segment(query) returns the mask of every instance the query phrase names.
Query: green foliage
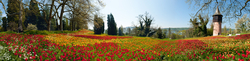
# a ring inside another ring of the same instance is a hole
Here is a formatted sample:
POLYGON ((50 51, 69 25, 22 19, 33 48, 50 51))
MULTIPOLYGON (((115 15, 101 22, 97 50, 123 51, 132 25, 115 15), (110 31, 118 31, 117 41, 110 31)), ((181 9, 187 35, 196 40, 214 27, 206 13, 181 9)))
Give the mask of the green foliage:
POLYGON ((6 31, 4 32, 0 32, 1 33, 6 33, 9 34, 16 33, 18 32, 10 31, 6 31))
POLYGON ((119 27, 119 36, 123 36, 124 35, 123 31, 123 27, 121 27, 123 26, 119 27))
POLYGON ((226 26, 224 26, 223 30, 223 34, 221 35, 227 35, 228 34, 226 26))
MULTIPOLYGON (((63 29, 66 30, 70 30, 69 21, 66 17, 64 21, 63 19, 63 29)), ((51 25, 52 25, 52 24, 51 23, 51 25)))
POLYGON ((2 29, 3 31, 7 31, 7 23, 8 21, 6 17, 3 17, 2 20, 2 29))
POLYGON ((237 33, 244 33, 250 30, 249 27, 250 29, 250 20, 247 16, 247 15, 246 13, 243 17, 238 19, 237 23, 235 23, 235 26, 237 33))
POLYGON ((29 23, 26 30, 37 30, 37 29, 36 25, 30 24, 29 23))
POLYGON ((166 35, 162 32, 161 28, 158 28, 157 33, 157 38, 162 39, 166 37, 163 35, 166 35))
POLYGON ((153 35, 156 31, 151 32, 150 28, 151 26, 151 22, 152 24, 153 18, 149 15, 147 14, 150 14, 146 12, 145 15, 139 15, 138 20, 139 18, 139 23, 140 23, 139 27, 136 27, 138 31, 137 30, 137 35, 140 36, 145 37, 149 37, 153 35))
MULTIPOLYGON (((18 3, 21 3, 20 0, 8 0, 8 2, 7 7, 8 5, 7 12, 10 14, 19 13, 20 9, 18 8, 20 8, 20 4, 18 3)), ((18 23, 19 19, 19 15, 13 15, 11 16, 7 15, 7 19, 9 24, 14 25, 12 26, 7 27, 12 31, 17 31, 18 23), (14 29, 15 28, 17 29, 14 29)), ((23 13, 22 16, 22 22, 23 24, 25 19, 26 19, 25 16, 25 10, 23 10, 22 13, 23 13)), ((25 28, 24 25, 25 24, 21 25, 24 27, 22 28, 25 28)))
POLYGON ((36 2, 36 0, 32 0, 30 1, 29 10, 26 11, 26 12, 28 16, 27 17, 28 21, 27 19, 27 24, 30 23, 36 25, 37 25, 37 23, 39 19, 39 18, 41 15, 40 10, 39 12, 38 4, 33 2, 36 2))
POLYGON ((112 14, 109 14, 107 18, 108 20, 107 19, 108 23, 108 35, 117 35, 117 30, 116 23, 112 14))
POLYGON ((94 34, 103 34, 104 30, 104 23, 102 18, 100 17, 97 16, 99 15, 95 15, 94 20, 94 34))
MULTIPOLYGON (((37 25, 38 30, 47 30, 47 24, 45 19, 44 18, 46 15, 46 19, 49 19, 49 12, 50 8, 46 5, 44 8, 44 9, 46 13, 43 12, 41 16, 38 16, 38 20, 37 25)), ((53 21, 52 22, 53 24, 53 21)), ((54 20, 54 22, 55 22, 55 21, 54 20)))
POLYGON ((13 22, 9 22, 8 25, 8 29, 6 30, 11 31, 17 31, 18 25, 17 23, 13 22))
POLYGON ((203 20, 203 16, 202 18, 200 14, 198 17, 200 21, 199 23, 197 18, 191 19, 190 20, 191 24, 192 23, 194 29, 193 30, 194 32, 193 33, 194 37, 198 37, 203 36, 201 37, 207 36, 207 27, 206 26, 209 20, 208 18, 204 19, 203 20))
POLYGON ((131 28, 128 28, 127 31, 129 31, 125 34, 128 35, 130 36, 131 32, 131 28))

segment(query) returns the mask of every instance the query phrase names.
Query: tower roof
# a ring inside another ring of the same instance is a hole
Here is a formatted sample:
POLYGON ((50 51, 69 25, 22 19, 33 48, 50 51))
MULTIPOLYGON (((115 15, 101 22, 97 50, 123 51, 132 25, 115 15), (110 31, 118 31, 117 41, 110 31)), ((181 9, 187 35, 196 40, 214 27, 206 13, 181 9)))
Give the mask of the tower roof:
POLYGON ((219 10, 218 5, 217 8, 214 14, 215 15, 221 15, 220 11, 219 10))

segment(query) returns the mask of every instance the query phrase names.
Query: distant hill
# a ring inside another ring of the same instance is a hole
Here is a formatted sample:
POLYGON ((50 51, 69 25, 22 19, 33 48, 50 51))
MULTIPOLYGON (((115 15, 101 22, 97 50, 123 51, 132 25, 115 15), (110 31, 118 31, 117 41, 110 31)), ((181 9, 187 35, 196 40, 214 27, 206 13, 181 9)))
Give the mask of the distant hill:
MULTIPOLYGON (((175 28, 170 28, 171 30, 173 33, 176 32, 184 30, 188 30, 190 28, 186 27, 177 27, 175 28)), ((124 27, 124 31, 123 29, 124 33, 126 33, 128 28, 130 28, 131 30, 136 27, 124 27)), ((169 28, 162 28, 162 31, 164 29, 168 30, 169 28)))
MULTIPOLYGON (((178 28, 170 28, 172 32, 176 32, 184 30, 188 30, 190 28, 186 27, 182 27, 178 28)), ((168 28, 162 28, 168 30, 170 29, 168 28)))

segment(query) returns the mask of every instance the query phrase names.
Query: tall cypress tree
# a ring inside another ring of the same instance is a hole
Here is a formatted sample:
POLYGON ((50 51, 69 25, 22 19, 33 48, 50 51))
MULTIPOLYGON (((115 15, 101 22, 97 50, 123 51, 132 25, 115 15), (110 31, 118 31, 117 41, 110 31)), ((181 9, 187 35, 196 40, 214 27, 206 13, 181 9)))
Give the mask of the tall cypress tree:
POLYGON ((107 19, 108 23, 108 35, 117 35, 117 29, 116 24, 114 18, 112 14, 109 14, 108 17, 108 21, 107 19))
POLYGON ((38 17, 42 15, 41 14, 39 10, 38 5, 37 3, 33 3, 37 1, 35 0, 31 0, 30 3, 29 8, 29 12, 28 17, 29 15, 28 19, 29 17, 28 23, 30 23, 34 25, 36 25, 38 21, 38 17))
POLYGON ((121 27, 123 26, 119 27, 119 36, 123 36, 124 35, 123 32, 123 27, 121 27))

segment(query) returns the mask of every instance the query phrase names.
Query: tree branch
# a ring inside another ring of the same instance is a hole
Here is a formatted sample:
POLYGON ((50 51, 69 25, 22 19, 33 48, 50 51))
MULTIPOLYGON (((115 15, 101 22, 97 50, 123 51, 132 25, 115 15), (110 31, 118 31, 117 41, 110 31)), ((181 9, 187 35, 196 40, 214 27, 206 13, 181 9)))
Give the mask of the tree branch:
MULTIPOLYGON (((210 1, 206 3, 196 12, 195 16, 197 16, 198 12, 202 10, 204 7, 212 2, 212 0, 210 0, 210 1)), ((216 1, 217 1, 218 0, 216 0, 216 1)))
POLYGON ((250 0, 248 0, 244 3, 246 4, 240 9, 240 14, 236 16, 241 16, 242 14, 242 10, 245 9, 246 5, 247 7, 247 4, 250 0))
POLYGON ((8 13, 5 7, 5 6, 1 0, 0 2, 2 5, 6 14, 8 15, 6 16, 11 16, 19 14, 19 12, 11 14, 8 13))

